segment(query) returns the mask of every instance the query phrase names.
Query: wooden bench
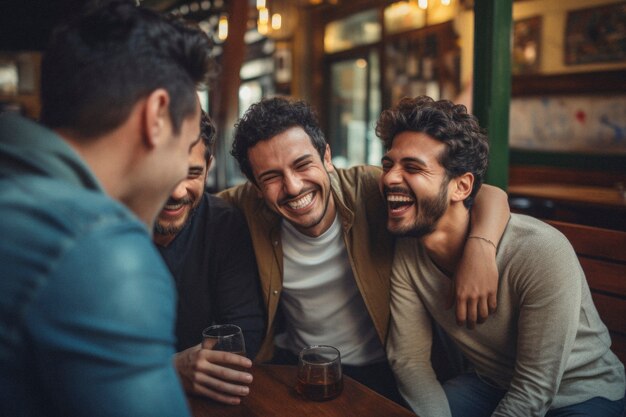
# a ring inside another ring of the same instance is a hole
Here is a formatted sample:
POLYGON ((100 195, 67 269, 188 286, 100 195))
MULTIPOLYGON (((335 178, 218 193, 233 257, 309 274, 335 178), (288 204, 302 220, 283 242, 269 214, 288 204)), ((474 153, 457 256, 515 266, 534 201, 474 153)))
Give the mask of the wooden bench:
POLYGON ((568 238, 577 254, 588 281, 597 310, 610 332, 612 340, 612 349, 622 362, 626 365, 626 232, 557 221, 546 220, 546 222, 559 230, 568 238))
POLYGON ((626 186, 626 171, 623 167, 619 170, 613 169, 604 169, 598 170, 586 169, 579 167, 572 168, 548 166, 511 164, 509 168, 509 186, 516 185, 528 185, 544 183, 549 179, 550 182, 566 185, 585 186, 594 186, 611 188, 616 186, 617 183, 621 183, 626 186))

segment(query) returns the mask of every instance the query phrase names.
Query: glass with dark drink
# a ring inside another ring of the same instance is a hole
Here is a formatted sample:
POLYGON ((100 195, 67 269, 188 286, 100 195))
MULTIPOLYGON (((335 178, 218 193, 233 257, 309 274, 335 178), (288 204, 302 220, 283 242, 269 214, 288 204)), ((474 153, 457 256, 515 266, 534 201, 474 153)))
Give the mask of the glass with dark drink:
POLYGON ((299 355, 299 360, 296 387, 297 392, 307 398, 316 401, 324 401, 332 399, 336 397, 342 392, 343 386, 340 352, 335 347, 324 345, 316 345, 304 348, 299 355))

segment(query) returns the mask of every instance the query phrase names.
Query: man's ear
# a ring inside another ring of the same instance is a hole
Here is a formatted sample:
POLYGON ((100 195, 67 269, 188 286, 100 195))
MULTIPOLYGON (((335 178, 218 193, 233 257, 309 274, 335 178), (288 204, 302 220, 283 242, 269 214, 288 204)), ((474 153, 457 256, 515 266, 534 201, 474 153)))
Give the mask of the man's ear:
POLYGON ((169 109, 170 100, 169 93, 164 89, 158 89, 151 92, 145 100, 144 109, 144 139, 147 146, 154 147, 166 140, 172 135, 172 126, 169 109))
POLYGON ((327 172, 332 172, 334 171, 334 167, 332 163, 331 151, 330 148, 329 144, 326 144, 326 149, 325 149, 323 162, 327 172))
POLYGON ((474 180, 474 176, 471 172, 467 172, 460 176, 455 178, 451 181, 452 189, 450 190, 450 194, 452 201, 463 201, 471 194, 473 186, 474 180))

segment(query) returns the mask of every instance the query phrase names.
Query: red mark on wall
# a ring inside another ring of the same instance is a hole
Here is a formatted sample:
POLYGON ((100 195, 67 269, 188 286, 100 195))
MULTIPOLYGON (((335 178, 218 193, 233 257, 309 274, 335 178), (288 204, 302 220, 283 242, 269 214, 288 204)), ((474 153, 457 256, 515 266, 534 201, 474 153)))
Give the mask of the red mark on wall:
POLYGON ((575 115, 576 120, 580 123, 583 124, 585 123, 586 115, 586 114, 584 111, 580 110, 578 110, 575 115))

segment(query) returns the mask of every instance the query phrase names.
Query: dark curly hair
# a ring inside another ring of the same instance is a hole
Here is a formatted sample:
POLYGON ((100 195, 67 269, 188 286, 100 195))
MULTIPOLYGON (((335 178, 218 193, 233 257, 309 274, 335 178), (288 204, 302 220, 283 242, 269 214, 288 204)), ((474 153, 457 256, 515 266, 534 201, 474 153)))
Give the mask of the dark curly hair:
POLYGON ((242 172, 251 182, 255 182, 247 151, 261 141, 267 140, 293 127, 301 127, 308 135, 312 144, 318 151, 321 159, 323 159, 327 143, 314 111, 306 102, 285 97, 264 98, 259 102, 252 105, 235 125, 235 130, 231 153, 237 161, 242 172))
POLYGON ((216 127, 213 121, 207 113, 203 109, 201 112, 200 131, 200 135, 201 139, 205 146, 205 151, 204 155, 206 163, 208 164, 213 153, 214 148, 217 136, 217 132, 216 127))
POLYGON ((474 176, 474 182, 472 192, 464 202, 466 207, 471 207, 484 178, 488 163, 489 146, 485 130, 480 127, 477 118, 467 112, 467 108, 463 105, 456 105, 448 100, 434 101, 431 97, 422 96, 415 98, 403 98, 394 108, 383 111, 376 124, 376 134, 383 141, 386 151, 392 147, 394 138, 399 134, 405 131, 421 132, 447 145, 439 158, 439 163, 445 168, 447 179, 455 178, 467 172, 471 172, 474 176))

